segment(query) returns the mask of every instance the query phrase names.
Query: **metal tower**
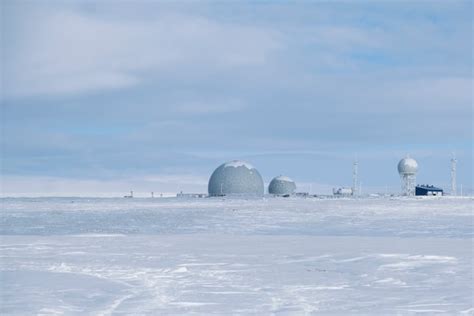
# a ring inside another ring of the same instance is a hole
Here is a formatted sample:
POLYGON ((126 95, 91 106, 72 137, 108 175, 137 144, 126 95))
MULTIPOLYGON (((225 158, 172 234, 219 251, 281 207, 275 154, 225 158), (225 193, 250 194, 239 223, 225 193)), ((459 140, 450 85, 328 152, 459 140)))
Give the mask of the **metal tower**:
POLYGON ((352 194, 353 196, 357 196, 359 192, 358 187, 358 163, 357 158, 353 163, 353 170, 352 174, 353 178, 352 190, 352 194))
POLYGON ((410 174, 406 173, 400 175, 402 180, 402 191, 403 195, 408 196, 415 196, 416 178, 416 174, 410 174))
POLYGON ((457 193, 456 178, 456 174, 457 160, 454 153, 453 152, 453 156, 451 160, 451 194, 456 197, 457 193))

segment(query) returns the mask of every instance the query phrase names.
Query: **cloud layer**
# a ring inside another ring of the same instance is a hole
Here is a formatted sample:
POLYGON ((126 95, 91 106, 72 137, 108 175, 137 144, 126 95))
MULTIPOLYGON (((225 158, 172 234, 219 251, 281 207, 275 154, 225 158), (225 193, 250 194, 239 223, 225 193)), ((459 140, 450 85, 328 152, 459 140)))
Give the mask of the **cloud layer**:
MULTIPOLYGON (((422 160, 425 182, 448 183, 449 156, 455 150, 460 161, 460 181, 472 187, 472 2, 457 1, 448 5, 439 2, 385 3, 362 2, 274 4, 266 3, 199 4, 195 3, 123 2, 114 4, 104 1, 92 4, 80 2, 56 3, 12 2, 2 3, 2 174, 11 178, 64 179, 68 184, 77 181, 104 181, 113 188, 112 182, 127 179, 144 179, 151 175, 180 177, 184 188, 187 175, 204 179, 224 160, 239 158, 252 160, 268 178, 283 172, 301 182, 328 185, 350 183, 350 161, 358 153, 367 186, 398 185, 398 175, 390 169, 407 151, 422 160)), ((3 186, 14 186, 9 179, 3 186)))
POLYGON ((250 26, 236 26, 232 24, 218 23, 203 17, 174 13, 159 14, 148 20, 131 19, 127 20, 120 20, 69 9, 35 7, 32 3, 32 8, 25 8, 27 12, 17 12, 16 20, 6 26, 8 44, 14 44, 5 51, 5 91, 7 96, 17 97, 22 96, 75 94, 106 89, 119 89, 143 83, 144 77, 151 76, 165 77, 169 72, 180 71, 228 71, 235 67, 246 66, 265 63, 267 56, 278 46, 273 32, 250 26))

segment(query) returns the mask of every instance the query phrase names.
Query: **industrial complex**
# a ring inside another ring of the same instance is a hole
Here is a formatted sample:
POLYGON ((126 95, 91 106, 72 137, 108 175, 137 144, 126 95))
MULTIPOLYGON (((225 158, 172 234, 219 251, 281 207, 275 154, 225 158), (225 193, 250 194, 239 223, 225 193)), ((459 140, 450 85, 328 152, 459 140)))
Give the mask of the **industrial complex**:
MULTIPOLYGON (((176 196, 182 198, 196 198, 229 196, 234 197, 260 197, 264 196, 266 192, 271 196, 280 197, 299 197, 320 196, 322 195, 311 195, 310 192, 298 192, 296 183, 289 177, 281 174, 273 178, 270 182, 266 191, 263 178, 257 169, 251 164, 245 161, 239 160, 232 160, 217 167, 211 175, 208 184, 208 193, 186 193, 180 192, 176 196)), ((418 162, 413 158, 408 155, 399 161, 397 168, 401 181, 401 190, 399 195, 408 197, 419 196, 442 196, 446 194, 443 189, 434 185, 430 184, 417 185, 417 174, 419 167, 418 162)), ((352 177, 352 187, 337 187, 332 189, 332 197, 336 198, 341 197, 358 197, 361 193, 361 184, 358 178, 358 163, 357 159, 353 162, 352 177)), ((454 196, 457 195, 456 179, 456 167, 457 161, 453 154, 451 161, 451 188, 450 195, 454 196)), ((130 191, 130 195, 125 195, 124 198, 133 198, 133 191, 130 191)), ((151 197, 155 196, 151 191, 151 197)))
MULTIPOLYGON (((208 196, 263 196, 265 191, 262 177, 256 168, 247 162, 239 160, 233 160, 219 166, 211 175, 208 186, 208 196)), ((418 171, 418 162, 408 155, 398 162, 397 169, 401 179, 401 195, 406 196, 440 196, 444 194, 443 190, 433 185, 416 185, 416 175, 418 171)), ((275 196, 289 197, 290 196, 309 196, 309 193, 301 192, 296 192, 297 187, 295 182, 287 176, 279 175, 271 180, 268 187, 268 194, 275 196)), ((358 161, 353 162, 353 179, 352 187, 342 187, 333 189, 333 196, 338 197, 356 197, 360 192, 360 184, 358 180, 358 161)), ((451 171, 452 195, 456 195, 456 161, 454 157, 452 161, 451 171)))

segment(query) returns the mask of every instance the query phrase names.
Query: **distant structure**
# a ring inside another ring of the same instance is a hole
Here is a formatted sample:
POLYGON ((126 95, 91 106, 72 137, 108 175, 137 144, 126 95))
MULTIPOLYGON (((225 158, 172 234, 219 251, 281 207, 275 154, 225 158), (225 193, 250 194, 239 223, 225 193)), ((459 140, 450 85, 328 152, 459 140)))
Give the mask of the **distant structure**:
POLYGON ((295 195, 296 197, 305 198, 310 197, 310 193, 308 192, 296 192, 295 195))
POLYGON ((336 197, 344 197, 355 196, 360 195, 361 191, 361 183, 359 183, 358 176, 358 161, 356 158, 353 163, 352 174, 352 187, 343 187, 333 188, 333 195, 336 197))
POLYGON ((406 196, 415 196, 416 176, 418 170, 418 166, 417 161, 407 155, 407 157, 402 159, 398 164, 398 171, 400 175, 402 183, 402 194, 406 196))
POLYGON ((451 195, 456 196, 457 194, 457 185, 456 181, 457 165, 457 160, 454 153, 453 152, 453 156, 451 160, 451 195))
POLYGON ((209 196, 225 196, 229 195, 236 196, 263 196, 264 192, 264 185, 263 180, 259 172, 250 164, 246 162, 238 160, 234 160, 221 165, 212 173, 208 185, 208 190, 209 196))
POLYGON ((280 175, 280 176, 274 178, 270 183, 268 189, 269 194, 283 196, 294 194, 295 190, 296 190, 296 186, 295 182, 291 179, 289 177, 280 175))
POLYGON ((346 197, 353 196, 354 194, 353 188, 350 188, 342 187, 340 188, 333 188, 333 195, 339 197, 346 197))
POLYGON ((151 198, 154 198, 154 192, 151 192, 151 198))
POLYGON ((201 193, 183 193, 182 191, 176 195, 179 198, 203 198, 207 197, 207 194, 201 193))
POLYGON ((352 194, 353 196, 357 196, 359 192, 358 187, 358 163, 357 159, 356 159, 353 164, 353 175, 352 194))
POLYGON ((442 196, 443 194, 443 189, 436 187, 432 185, 417 185, 416 188, 416 196, 442 196))
POLYGON ((124 198, 133 198, 133 191, 130 191, 130 195, 125 195, 124 198))

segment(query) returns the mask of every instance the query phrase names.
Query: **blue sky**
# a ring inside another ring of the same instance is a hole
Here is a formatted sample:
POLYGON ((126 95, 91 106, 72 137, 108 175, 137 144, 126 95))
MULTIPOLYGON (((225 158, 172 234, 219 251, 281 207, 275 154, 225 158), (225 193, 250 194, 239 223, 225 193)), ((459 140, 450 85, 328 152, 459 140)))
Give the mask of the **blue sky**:
POLYGON ((234 159, 246 159, 258 168, 268 183, 274 175, 285 174, 296 180, 300 190, 326 194, 333 186, 351 185, 352 160, 358 156, 361 182, 366 191, 400 191, 396 163, 408 153, 420 163, 418 182, 448 187, 451 152, 456 152, 458 160, 458 181, 467 191, 472 189, 473 94, 472 67, 472 3, 468 1, 351 1, 182 2, 176 3, 148 1, 122 2, 2 1, 2 195, 117 195, 132 189, 145 195, 149 192, 206 191, 208 176, 220 163, 234 159))

